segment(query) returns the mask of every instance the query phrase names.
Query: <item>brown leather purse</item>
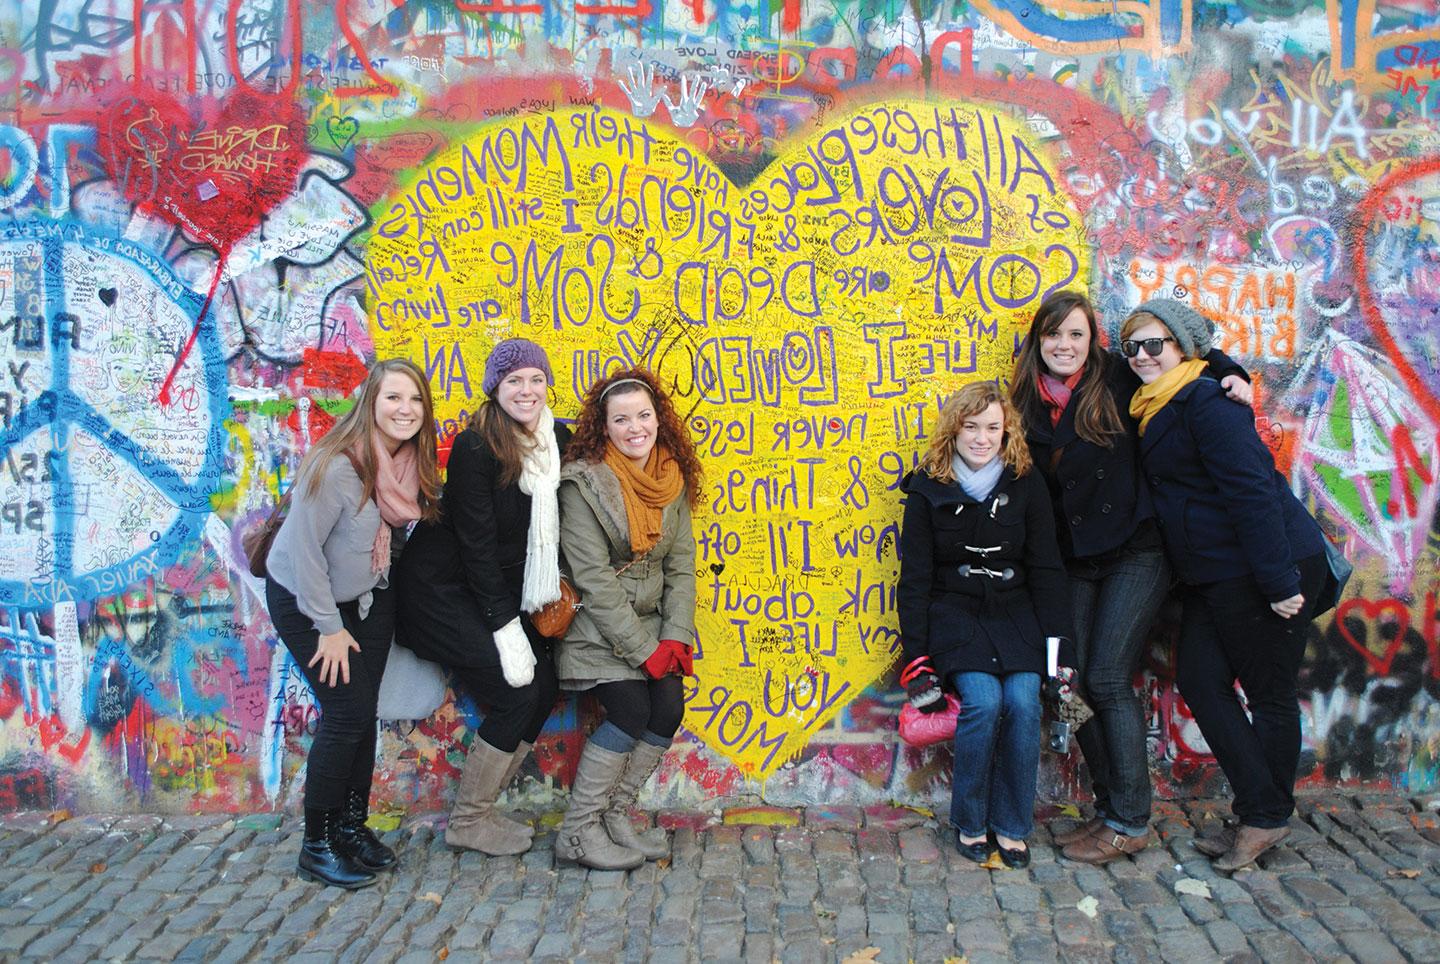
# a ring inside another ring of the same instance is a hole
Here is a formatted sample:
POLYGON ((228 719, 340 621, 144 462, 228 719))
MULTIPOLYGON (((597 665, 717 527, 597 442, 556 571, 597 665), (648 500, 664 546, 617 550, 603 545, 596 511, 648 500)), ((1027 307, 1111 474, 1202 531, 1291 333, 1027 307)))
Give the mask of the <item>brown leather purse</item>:
POLYGON ((267 574, 266 566, 270 550, 287 513, 293 487, 287 490, 263 522, 245 532, 241 540, 241 547, 247 559, 249 571, 257 578, 265 578, 267 574))
POLYGON ((565 635, 582 603, 578 592, 568 578, 562 574, 559 579, 560 597, 530 615, 530 622, 541 636, 552 639, 560 639, 565 635))

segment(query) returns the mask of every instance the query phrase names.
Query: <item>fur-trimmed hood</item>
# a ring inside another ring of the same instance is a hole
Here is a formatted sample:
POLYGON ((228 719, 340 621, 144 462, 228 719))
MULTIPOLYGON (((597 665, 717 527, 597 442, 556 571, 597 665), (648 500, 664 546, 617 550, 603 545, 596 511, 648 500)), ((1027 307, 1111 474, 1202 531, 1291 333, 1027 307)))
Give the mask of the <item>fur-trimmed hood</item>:
POLYGON ((612 544, 623 547, 630 545, 628 514, 625 509, 619 479, 611 468, 603 463, 579 460, 563 465, 561 472, 561 482, 568 480, 576 482, 581 492, 594 509, 599 520, 612 544))

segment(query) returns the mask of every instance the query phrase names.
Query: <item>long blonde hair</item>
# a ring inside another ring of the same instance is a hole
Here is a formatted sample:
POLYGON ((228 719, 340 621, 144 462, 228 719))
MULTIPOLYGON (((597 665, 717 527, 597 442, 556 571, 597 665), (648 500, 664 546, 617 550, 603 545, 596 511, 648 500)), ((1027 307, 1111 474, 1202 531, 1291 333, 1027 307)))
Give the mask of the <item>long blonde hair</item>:
POLYGON ((375 409, 382 382, 387 375, 397 373, 407 376, 419 388, 423 406, 421 425, 412 443, 416 445, 419 482, 418 502, 425 521, 438 519, 440 487, 432 396, 429 384, 422 371, 412 361, 397 358, 378 361, 370 369, 358 392, 354 405, 344 413, 327 434, 311 448, 302 461, 297 477, 308 493, 315 493, 322 483, 331 460, 344 454, 347 450, 356 453, 363 490, 359 508, 375 495, 377 468, 371 440, 376 432, 375 409))
POLYGON ((983 412, 993 403, 1002 407, 1004 427, 1001 451, 1002 462, 1018 477, 1026 474, 1032 465, 1021 416, 1017 408, 992 380, 968 384, 951 396, 942 409, 929 447, 919 464, 935 481, 948 484, 956 481, 951 462, 956 452, 956 437, 965 419, 983 412))

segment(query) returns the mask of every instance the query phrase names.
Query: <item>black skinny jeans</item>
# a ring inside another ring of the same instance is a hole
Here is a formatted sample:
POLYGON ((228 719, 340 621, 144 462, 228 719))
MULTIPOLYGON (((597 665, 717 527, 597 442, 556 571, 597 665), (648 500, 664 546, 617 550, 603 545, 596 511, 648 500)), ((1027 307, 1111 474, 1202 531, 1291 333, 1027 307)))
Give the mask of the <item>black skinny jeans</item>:
POLYGON ((470 695, 486 708, 486 714, 476 733, 476 738, 503 752, 513 752, 522 741, 533 744, 554 706, 560 692, 549 642, 539 635, 522 619, 536 662, 533 681, 521 687, 513 687, 505 680, 494 638, 488 638, 477 646, 478 659, 475 664, 449 667, 470 695))
POLYGON ((1201 731, 1235 791, 1233 811, 1242 824, 1258 828, 1284 827, 1294 811, 1294 790, 1301 740, 1297 679, 1316 599, 1329 572, 1325 555, 1321 553, 1298 562, 1304 604, 1299 614, 1286 620, 1275 613, 1249 576, 1184 589, 1183 623, 1177 655, 1177 684, 1201 731), (1239 680, 1251 714, 1248 720, 1233 687, 1239 680))
POLYGON ((392 589, 375 589, 366 619, 360 620, 358 600, 339 604, 338 608, 344 627, 361 647, 359 653, 349 652, 349 683, 341 681, 333 687, 319 680, 320 665, 308 666, 317 652, 320 634, 311 619, 299 610, 295 595, 271 578, 266 581, 266 593, 271 622, 313 690, 322 711, 307 760, 304 807, 325 810, 341 809, 349 789, 360 791, 368 798, 375 764, 378 690, 390 649, 395 623, 395 597, 392 589))

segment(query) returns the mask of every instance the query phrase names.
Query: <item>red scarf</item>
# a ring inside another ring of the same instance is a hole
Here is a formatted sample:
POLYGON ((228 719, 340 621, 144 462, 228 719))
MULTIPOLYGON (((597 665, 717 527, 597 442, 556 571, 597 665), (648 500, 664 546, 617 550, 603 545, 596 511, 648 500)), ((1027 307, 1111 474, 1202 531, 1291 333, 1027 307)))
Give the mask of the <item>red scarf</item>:
POLYGON ((1068 404, 1076 387, 1084 374, 1084 366, 1063 380, 1058 379, 1046 372, 1042 372, 1037 379, 1037 385, 1041 398, 1047 409, 1053 429, 1057 426, 1065 408, 1068 404))

